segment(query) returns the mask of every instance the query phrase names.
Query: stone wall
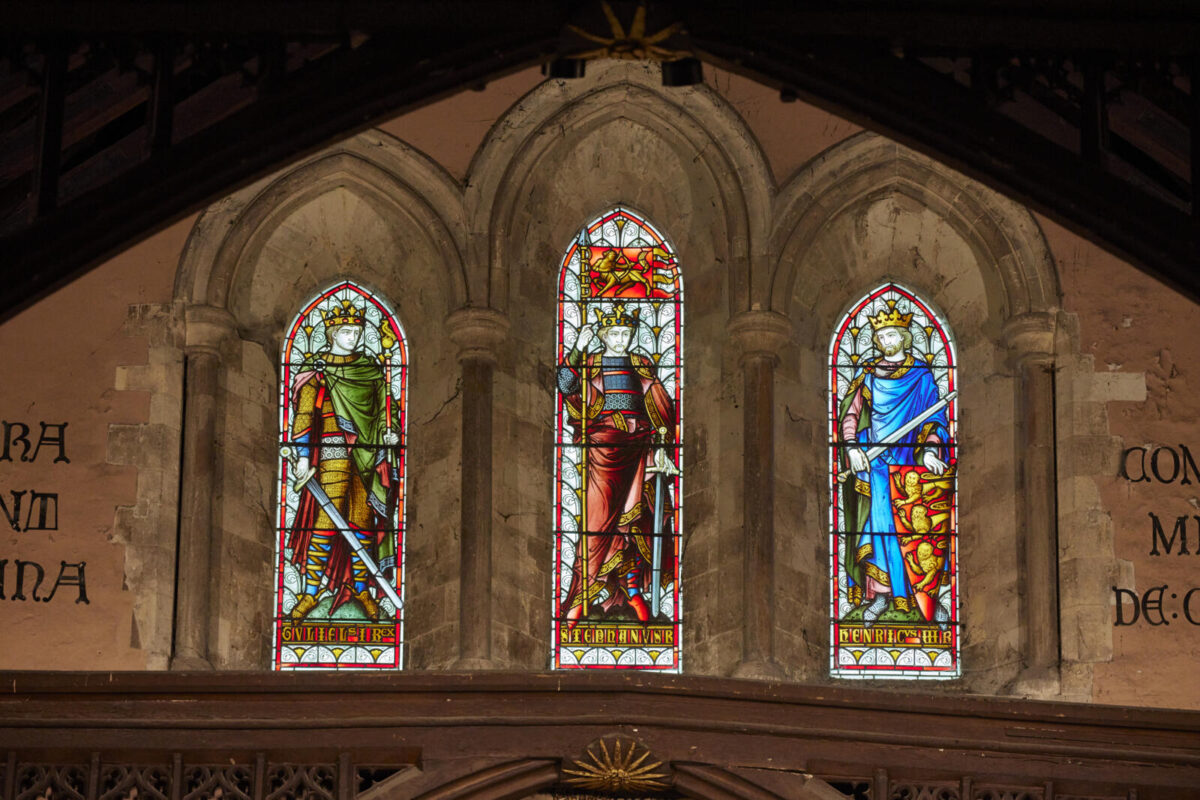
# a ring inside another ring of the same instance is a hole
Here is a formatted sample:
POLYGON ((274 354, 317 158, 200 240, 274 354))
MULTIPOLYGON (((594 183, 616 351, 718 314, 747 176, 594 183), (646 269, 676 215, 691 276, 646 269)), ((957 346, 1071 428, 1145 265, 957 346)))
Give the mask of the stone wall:
POLYGON ((653 69, 612 65, 577 83, 549 82, 522 100, 501 122, 477 160, 467 201, 478 208, 478 227, 491 243, 492 305, 505 309, 511 322, 510 342, 498 365, 495 451, 517 467, 497 474, 495 548, 498 642, 514 667, 540 669, 547 665, 553 531, 551 512, 557 266, 580 228, 605 211, 620 204, 645 215, 675 246, 683 274, 685 352, 683 461, 685 468, 682 592, 686 618, 684 646, 689 670, 720 675, 734 668, 740 651, 741 557, 737 471, 740 453, 735 371, 724 351, 725 326, 739 295, 744 296, 757 226, 761 229, 769 190, 766 167, 748 132, 721 98, 705 87, 661 91, 653 69), (530 592, 531 575, 536 577, 540 591, 530 592))
POLYGON ((797 335, 779 370, 780 425, 778 435, 780 565, 788 573, 779 590, 790 609, 782 619, 801 622, 802 637, 781 636, 804 655, 796 672, 807 680, 821 679, 828 640, 829 489, 826 477, 829 439, 827 387, 829 341, 844 311, 866 292, 892 279, 915 291, 941 311, 956 339, 960 393, 960 574, 963 590, 963 678, 956 687, 990 694, 1016 679, 1022 662, 1020 579, 1024 569, 1018 523, 1023 498, 1019 494, 1014 400, 1021 380, 1008 365, 1005 322, 1017 314, 1054 312, 1058 299, 1048 255, 1028 212, 939 165, 873 135, 861 135, 826 152, 782 192, 779 232, 780 265, 772 284, 777 309, 790 316, 797 335), (1024 232, 1029 240, 1016 248, 1004 237, 1024 232))
POLYGON ((1148 557, 1150 511, 1170 522, 1200 504, 1183 486, 1133 485, 1116 477, 1121 447, 1189 444, 1194 401, 1187 389, 1191 304, 1096 248, 943 166, 802 103, 781 104, 768 89, 711 69, 701 87, 663 88, 655 67, 595 62, 581 81, 546 81, 527 71, 410 114, 327 149, 216 202, 199 217, 163 232, 4 324, 0 368, 24 379, 0 419, 71 419, 72 464, 0 464, 0 490, 70 484, 59 532, 10 536, 10 556, 55 563, 64 546, 88 556, 89 606, 12 604, 14 642, 0 659, 5 668, 165 668, 174 651, 176 667, 264 670, 269 662, 279 354, 285 328, 303 302, 339 278, 353 278, 389 301, 407 332, 411 349, 406 667, 419 670, 469 665, 538 671, 549 665, 555 285, 563 252, 582 225, 614 205, 628 205, 665 232, 679 253, 685 296, 684 666, 687 673, 827 681, 829 614, 826 360, 832 327, 853 300, 885 280, 902 281, 943 311, 957 339, 961 382, 964 678, 939 690, 1200 707, 1200 695, 1177 684, 1200 647, 1190 625, 1113 627, 1112 587, 1190 586, 1186 559, 1148 557), (781 326, 782 338, 760 354, 775 377, 766 421, 774 442, 769 519, 752 523, 746 509, 747 365, 742 321, 765 314, 781 326), (1029 485, 1030 446, 1053 452, 1054 481, 1029 485), (1020 411, 1041 397, 1053 413, 1050 434, 1036 433, 1020 411), (1030 653, 1050 641, 1063 670, 1030 670, 1030 653), (471 412, 491 407, 491 439, 475 436, 471 412), (1032 493, 1047 501, 1056 518, 1040 528, 1032 493), (210 455, 186 436, 211 423, 210 455), (752 582, 767 587, 767 619, 758 616, 752 582), (490 581, 464 580, 466 568, 490 563, 490 581), (463 486, 474 479, 492 485, 463 505, 463 486), (764 542, 770 549, 766 567, 751 555, 764 542), (480 314, 492 333, 470 332, 480 314), (188 546, 207 556, 199 573, 188 546), (463 649, 477 631, 487 645, 463 649), (1048 553, 1040 572, 1031 547, 1048 553), (762 622, 766 640, 745 635, 762 622), (489 524, 465 525, 474 512, 489 524))

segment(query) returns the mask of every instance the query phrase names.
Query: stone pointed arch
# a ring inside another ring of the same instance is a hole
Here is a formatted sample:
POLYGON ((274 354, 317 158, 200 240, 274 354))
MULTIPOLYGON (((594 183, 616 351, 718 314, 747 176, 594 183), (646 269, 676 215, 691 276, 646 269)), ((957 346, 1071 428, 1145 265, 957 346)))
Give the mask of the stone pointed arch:
MULTIPOLYGON (((176 621, 184 657, 179 666, 256 669, 267 664, 261 617, 218 614, 219 599, 263 587, 267 563, 260 543, 272 541, 269 514, 273 491, 262 478, 275 472, 277 400, 284 326, 307 299, 345 279, 384 299, 408 335, 412 384, 421 388, 408 397, 413 418, 432 418, 455 391, 454 349, 443 331, 445 317, 468 300, 462 257, 465 229, 460 186, 418 151, 383 133, 369 130, 215 203, 198 218, 181 258, 174 293, 184 321, 186 371, 182 517, 176 621)), ((439 431, 424 427, 411 431, 411 466, 444 457, 442 442, 458 440, 448 414, 439 431)), ((454 498, 438 498, 423 506, 443 519, 453 513, 454 498)), ((415 593, 442 589, 427 584, 415 593)))
MULTIPOLYGON (((888 282, 906 286, 940 309, 956 336, 962 408, 972 415, 958 434, 963 466, 959 487, 961 530, 972 532, 961 539, 959 574, 963 585, 964 660, 960 686, 986 692, 1027 679, 1041 681, 1058 674, 1056 495, 1053 424, 1055 410, 1053 380, 1061 289, 1052 256, 1040 226, 1027 209, 935 161, 873 133, 862 133, 828 150, 803 169, 778 195, 772 242, 778 260, 771 282, 770 307, 792 318, 801 358, 780 369, 781 389, 794 399, 793 411, 802 417, 827 413, 827 378, 815 365, 828 364, 830 334, 854 299, 888 282), (1019 592, 1020 613, 1000 615, 986 599, 1019 592), (986 463, 990 470, 986 479, 982 470, 965 466, 986 463)), ((793 425, 784 430, 785 445, 798 448, 817 444, 811 433, 793 425)), ((799 487, 819 481, 814 466, 796 465, 787 481, 799 487)), ((832 512, 826 507, 805 519, 828 530, 832 512)))
MULTIPOLYGON (((470 233, 467 261, 471 285, 487 285, 489 306, 506 314, 510 326, 495 386, 495 452, 511 453, 511 472, 522 475, 524 487, 502 475, 495 486, 496 509, 507 512, 493 519, 496 543, 510 552, 502 564, 523 564, 528 557, 550 564, 553 556, 552 523, 540 493, 535 501, 525 486, 552 486, 554 465, 544 433, 552 402, 518 387, 538 385, 554 391, 546 366, 554 364, 558 266, 582 224, 615 207, 638 209, 671 240, 687 285, 704 287, 688 297, 688 328, 689 386, 708 386, 689 408, 689 441, 710 457, 689 469, 715 487, 730 430, 741 430, 734 408, 719 401, 727 363, 722 356, 724 326, 732 313, 748 306, 752 259, 766 259, 772 184, 767 164, 751 133, 733 110, 708 87, 664 88, 656 65, 639 63, 589 62, 587 78, 542 83, 499 119, 470 168, 464 198, 470 233)), ((714 492, 711 513, 694 512, 689 545, 704 553, 734 552, 740 519, 734 491, 714 492)), ((522 666, 539 669, 547 612, 515 601, 495 605, 496 621, 523 633, 522 666)), ((694 639, 697 656, 688 669, 725 673, 734 667, 717 644, 738 623, 726 618, 694 639)), ((527 590, 521 573, 506 566, 495 573, 492 585, 497 596, 517 596, 527 590)), ((723 586, 708 596, 722 604, 729 589, 723 586)))
POLYGON ((261 180, 213 204, 202 213, 188 239, 177 270, 175 297, 187 303, 225 308, 238 273, 258 255, 264 242, 293 211, 327 192, 340 188, 362 197, 383 216, 397 220, 407 219, 426 234, 444 262, 436 272, 453 309, 464 303, 468 294, 463 263, 465 229, 461 189, 449 174, 417 150, 381 131, 367 131, 284 171, 261 180))
POLYGON ((875 133, 863 132, 825 151, 784 186, 776 199, 772 243, 778 260, 769 284, 769 307, 787 314, 792 297, 805 294, 803 287, 816 276, 799 270, 806 249, 834 218, 862 202, 894 192, 911 198, 938 214, 973 247, 981 265, 993 266, 982 275, 988 290, 988 306, 1001 320, 1056 309, 1061 292, 1054 261, 1042 231, 1027 208, 936 161, 875 133))
MULTIPOLYGON (((754 266, 766 264, 773 182, 766 158, 746 124, 723 98, 706 86, 663 89, 658 69, 634 62, 603 62, 590 66, 586 79, 543 82, 498 121, 471 165, 465 202, 471 232, 470 267, 481 272, 471 280, 488 282, 492 307, 507 307, 515 266, 511 247, 522 239, 513 228, 516 207, 540 182, 554 179, 546 170, 551 153, 561 153, 611 123, 621 121, 635 125, 648 136, 659 138, 682 159, 697 165, 691 180, 709 184, 721 202, 716 212, 724 227, 721 257, 730 259, 723 267, 727 272, 731 313, 746 306, 754 266)), ((579 219, 619 204, 638 207, 671 229, 680 229, 678 244, 686 256, 689 243, 685 233, 690 226, 676 222, 671 217, 692 216, 693 209, 669 209, 639 197, 641 187, 627 184, 619 190, 623 196, 592 197, 587 206, 573 211, 554 247, 559 250, 568 240, 579 219)))

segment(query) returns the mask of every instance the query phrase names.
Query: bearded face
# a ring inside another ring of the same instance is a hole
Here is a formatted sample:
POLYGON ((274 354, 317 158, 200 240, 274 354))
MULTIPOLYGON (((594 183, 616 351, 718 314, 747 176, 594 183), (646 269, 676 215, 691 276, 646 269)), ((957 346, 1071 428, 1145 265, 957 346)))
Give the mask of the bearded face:
POLYGON ((898 328, 885 328, 876 333, 875 339, 878 346, 882 351, 885 356, 892 356, 904 351, 908 343, 906 340, 905 332, 898 328))
POLYGON ((617 356, 626 354, 632 341, 633 329, 629 327, 616 326, 618 327, 602 328, 598 334, 605 346, 607 354, 617 356))

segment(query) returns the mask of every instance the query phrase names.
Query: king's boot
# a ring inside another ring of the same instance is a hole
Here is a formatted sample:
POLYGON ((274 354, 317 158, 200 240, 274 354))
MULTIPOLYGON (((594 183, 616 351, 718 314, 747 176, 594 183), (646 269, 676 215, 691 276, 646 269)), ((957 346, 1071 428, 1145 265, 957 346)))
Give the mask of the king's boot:
POLYGON ((870 628, 886 608, 890 595, 882 594, 876 594, 870 605, 865 608, 862 614, 863 626, 870 628))
POLYGON ((634 611, 641 622, 647 622, 651 619, 650 610, 640 588, 641 581, 639 572, 635 570, 626 574, 623 583, 628 599, 628 603, 634 611))

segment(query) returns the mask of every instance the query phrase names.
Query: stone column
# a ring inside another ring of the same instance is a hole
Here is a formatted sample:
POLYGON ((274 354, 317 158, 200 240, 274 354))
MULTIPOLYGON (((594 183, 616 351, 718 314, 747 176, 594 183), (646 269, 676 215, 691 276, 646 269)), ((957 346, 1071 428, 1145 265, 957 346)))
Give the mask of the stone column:
POLYGON ((494 309, 466 307, 452 313, 447 320, 448 335, 457 347, 462 379, 461 528, 459 656, 453 667, 462 670, 488 669, 495 666, 492 657, 492 595, 491 591, 493 490, 492 452, 493 448, 493 374, 499 348, 507 336, 508 318, 494 309))
POLYGON ((1017 377, 1016 399, 1018 486, 1019 506, 1017 512, 1023 558, 1019 583, 1024 589, 1022 612, 1024 678, 1026 682, 1057 682, 1060 655, 1058 587, 1058 546, 1056 505, 1054 331, 1054 316, 1049 313, 1029 313, 1011 319, 1005 325, 1004 334, 1017 377))
POLYGON ((774 489, 774 372, 781 350, 791 336, 791 325, 786 317, 776 312, 754 310, 734 315, 728 326, 730 341, 738 353, 744 381, 743 494, 744 567, 743 574, 743 646, 742 659, 733 674, 737 677, 764 679, 782 678, 783 674, 774 660, 775 592, 774 489))
POLYGON ((233 319, 225 310, 209 306, 192 306, 186 311, 185 376, 179 531, 173 647, 171 670, 212 669, 209 635, 213 614, 210 605, 210 588, 217 569, 218 554, 213 551, 212 541, 217 393, 220 364, 220 346, 235 330, 233 319))

